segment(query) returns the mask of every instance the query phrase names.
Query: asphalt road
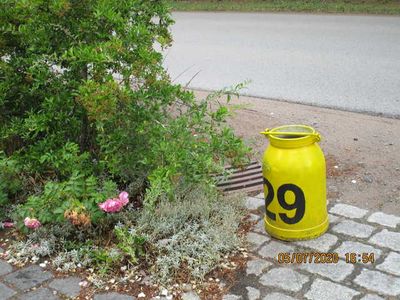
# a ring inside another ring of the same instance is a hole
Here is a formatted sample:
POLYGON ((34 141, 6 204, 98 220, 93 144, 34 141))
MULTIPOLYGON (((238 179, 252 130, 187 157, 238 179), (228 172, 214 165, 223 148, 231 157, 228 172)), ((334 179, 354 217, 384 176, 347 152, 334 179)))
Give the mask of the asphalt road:
POLYGON ((173 13, 176 23, 172 28, 175 43, 166 52, 165 64, 175 82, 186 84, 191 80, 189 87, 208 90, 215 90, 247 80, 252 81, 242 93, 248 95, 344 109, 348 110, 369 112, 400 117, 400 17, 378 16, 252 13, 173 13))

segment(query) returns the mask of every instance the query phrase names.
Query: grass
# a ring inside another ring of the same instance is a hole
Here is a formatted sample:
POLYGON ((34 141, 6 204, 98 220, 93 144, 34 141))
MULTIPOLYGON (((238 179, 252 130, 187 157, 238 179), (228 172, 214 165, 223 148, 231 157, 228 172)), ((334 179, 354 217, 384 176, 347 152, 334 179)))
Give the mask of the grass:
POLYGON ((185 0, 168 0, 169 5, 176 11, 232 11, 255 12, 303 12, 326 13, 346 13, 369 14, 377 14, 400 15, 400 1, 396 0, 328 0, 324 1, 310 0, 227 0, 207 0, 203 1, 195 0, 191 1, 185 0))

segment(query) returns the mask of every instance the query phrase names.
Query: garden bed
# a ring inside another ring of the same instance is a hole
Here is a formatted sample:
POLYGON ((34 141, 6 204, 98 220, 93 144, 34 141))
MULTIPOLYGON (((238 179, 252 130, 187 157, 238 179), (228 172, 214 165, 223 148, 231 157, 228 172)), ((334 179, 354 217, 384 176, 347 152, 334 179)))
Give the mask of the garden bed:
MULTIPOLYGON (((174 281, 168 284, 158 284, 151 280, 151 274, 149 274, 149 266, 144 263, 137 265, 131 272, 120 269, 114 268, 111 274, 105 274, 101 275, 97 274, 95 270, 90 268, 79 268, 66 272, 62 272, 49 263, 54 257, 43 257, 32 263, 32 258, 26 262, 18 262, 14 261, 15 267, 20 268, 35 264, 40 265, 44 271, 48 271, 52 272, 55 278, 60 278, 77 277, 81 278, 80 287, 80 291, 78 299, 91 299, 94 294, 115 292, 136 297, 141 294, 143 299, 151 299, 167 291, 168 295, 172 295, 174 299, 179 299, 182 294, 186 292, 193 291, 200 296, 201 299, 222 299, 222 296, 234 285, 237 280, 237 274, 243 271, 249 258, 246 248, 239 248, 237 250, 224 256, 206 276, 201 280, 192 278, 190 272, 185 272, 184 269, 176 276, 174 281)), ((0 246, 5 252, 0 255, 0 259, 11 261, 8 254, 14 241, 22 238, 14 229, 0 230, 0 246)), ((238 235, 243 238, 251 229, 255 222, 251 222, 248 217, 243 218, 238 229, 238 235)), ((246 247, 246 243, 243 242, 242 246, 246 247)))
MULTIPOLYGON (((217 189, 218 180, 212 175, 223 173, 226 165, 244 166, 250 159, 250 149, 225 122, 232 111, 226 106, 242 85, 214 93, 198 100, 192 92, 172 83, 163 66, 163 55, 155 49, 170 47, 172 38, 168 27, 174 22, 164 1, 107 1, 93 0, 81 2, 65 0, 30 2, 6 0, 0 3, 0 78, 0 224, 12 229, 13 238, 8 246, 7 261, 20 266, 35 263, 62 273, 80 272, 91 275, 91 285, 119 290, 114 284, 136 283, 139 277, 150 282, 148 293, 158 286, 173 286, 182 282, 205 282, 208 274, 242 248, 239 224, 246 213, 239 196, 224 196, 217 189)), ((137 285, 133 285, 131 292, 137 292, 137 285)))

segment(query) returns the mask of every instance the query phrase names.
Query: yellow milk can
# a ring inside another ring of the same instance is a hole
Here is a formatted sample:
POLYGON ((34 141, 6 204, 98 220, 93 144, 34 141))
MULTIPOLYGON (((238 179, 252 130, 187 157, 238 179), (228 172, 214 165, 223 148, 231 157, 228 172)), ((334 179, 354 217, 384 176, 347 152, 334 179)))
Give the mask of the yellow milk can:
POLYGON ((264 218, 266 231, 273 237, 284 240, 294 240, 311 239, 319 236, 327 230, 329 224, 327 211, 326 194, 326 170, 324 154, 317 143, 320 139, 320 135, 311 127, 303 125, 288 125, 261 132, 269 138, 270 144, 264 153, 262 166, 264 182, 265 207, 266 211, 264 218))

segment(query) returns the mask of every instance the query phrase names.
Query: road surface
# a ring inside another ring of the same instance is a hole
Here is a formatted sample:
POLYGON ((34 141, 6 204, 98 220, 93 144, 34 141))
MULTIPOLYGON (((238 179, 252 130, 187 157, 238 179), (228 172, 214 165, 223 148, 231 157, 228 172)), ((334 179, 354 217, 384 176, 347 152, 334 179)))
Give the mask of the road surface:
POLYGON ((378 16, 251 13, 226 13, 180 12, 172 14, 177 23, 172 27, 174 45, 166 51, 165 65, 174 81, 185 85, 191 80, 189 87, 198 89, 213 90, 233 85, 245 80, 252 81, 242 93, 248 95, 344 109, 396 116, 400 117, 400 17, 378 16))

